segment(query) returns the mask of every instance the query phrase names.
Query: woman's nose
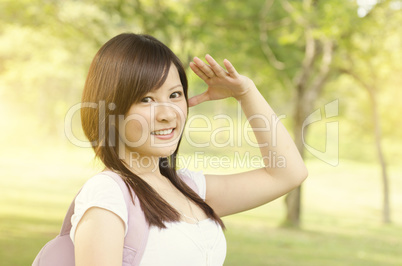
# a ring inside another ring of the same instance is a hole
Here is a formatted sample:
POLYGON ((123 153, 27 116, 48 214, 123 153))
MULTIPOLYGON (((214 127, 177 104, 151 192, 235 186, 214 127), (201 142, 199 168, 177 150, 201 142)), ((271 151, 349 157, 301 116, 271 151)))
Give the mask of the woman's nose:
POLYGON ((154 109, 155 111, 155 117, 157 121, 171 121, 176 118, 176 113, 175 106, 171 105, 173 104, 164 103, 160 103, 162 104, 157 104, 154 109))

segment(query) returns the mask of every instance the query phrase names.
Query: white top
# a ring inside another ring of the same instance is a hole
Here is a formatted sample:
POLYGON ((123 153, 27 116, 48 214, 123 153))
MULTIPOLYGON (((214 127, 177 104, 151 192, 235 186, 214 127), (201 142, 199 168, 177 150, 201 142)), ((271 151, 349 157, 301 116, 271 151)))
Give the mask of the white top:
MULTIPOLYGON (((150 265, 155 266, 162 265, 166 266, 173 265, 177 266, 184 265, 200 266, 211 265, 215 266, 223 265, 226 254, 226 240, 221 227, 212 220, 208 218, 196 224, 192 224, 184 222, 165 223, 167 229, 161 229, 151 225, 147 243, 140 265, 145 266, 150 265)), ((71 219, 72 225, 70 236, 73 242, 76 228, 84 213, 91 207, 98 207, 106 209, 116 214, 124 221, 125 227, 125 236, 127 233, 127 222, 128 216, 126 207, 122 192, 116 182, 108 176, 103 174, 97 174, 86 182, 78 196, 76 196, 74 214, 71 219)), ((177 174, 189 176, 196 184, 198 188, 200 197, 205 200, 206 188, 206 184, 205 177, 202 172, 193 172, 187 169, 180 169, 177 174)))
POLYGON ((125 227, 125 235, 127 235, 128 228, 127 224, 128 218, 127 210, 123 194, 119 186, 112 178, 107 175, 100 173, 89 179, 84 185, 75 200, 75 204, 74 213, 71 218, 72 227, 70 231, 70 238, 74 244, 75 231, 78 224, 85 212, 92 207, 99 207, 110 211, 116 214, 124 221, 125 227))

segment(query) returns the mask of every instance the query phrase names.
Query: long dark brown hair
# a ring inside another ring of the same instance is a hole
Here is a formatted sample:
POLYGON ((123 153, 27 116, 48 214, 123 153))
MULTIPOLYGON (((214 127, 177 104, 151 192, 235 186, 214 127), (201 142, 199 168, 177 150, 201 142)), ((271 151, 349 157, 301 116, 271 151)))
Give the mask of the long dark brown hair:
MULTIPOLYGON (((139 102, 141 98, 149 92, 160 87, 165 81, 172 63, 176 66, 183 88, 186 102, 188 98, 187 93, 188 86, 186 74, 182 64, 178 58, 168 47, 152 36, 140 34, 124 33, 113 38, 104 44, 97 53, 92 61, 86 81, 82 97, 81 120, 84 133, 89 140, 95 152, 95 157, 99 158, 107 168, 120 174, 128 186, 132 188, 139 200, 146 219, 149 225, 154 225, 160 228, 166 228, 164 222, 180 221, 180 213, 169 204, 144 180, 129 170, 126 164, 119 156, 119 147, 118 143, 119 133, 118 121, 111 119, 127 113, 133 103, 139 102)), ((161 174, 170 180, 175 187, 196 204, 212 219, 224 228, 224 224, 209 205, 204 202, 176 173, 176 159, 181 137, 177 147, 171 156, 159 159, 159 166, 161 174)))

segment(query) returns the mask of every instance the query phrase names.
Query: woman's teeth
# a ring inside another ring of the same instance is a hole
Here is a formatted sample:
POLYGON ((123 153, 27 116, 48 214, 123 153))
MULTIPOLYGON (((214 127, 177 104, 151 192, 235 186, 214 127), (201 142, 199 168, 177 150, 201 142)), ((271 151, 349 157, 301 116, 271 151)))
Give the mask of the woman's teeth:
POLYGON ((167 129, 169 130, 164 130, 151 132, 151 134, 156 135, 166 135, 170 134, 173 130, 174 129, 167 129))

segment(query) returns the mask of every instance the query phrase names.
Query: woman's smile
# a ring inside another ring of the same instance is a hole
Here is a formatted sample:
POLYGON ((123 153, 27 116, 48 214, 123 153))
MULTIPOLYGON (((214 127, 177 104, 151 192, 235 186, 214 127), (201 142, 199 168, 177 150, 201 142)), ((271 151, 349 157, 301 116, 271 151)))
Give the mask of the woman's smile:
POLYGON ((169 129, 165 129, 151 132, 151 136, 152 135, 159 139, 166 140, 170 139, 174 136, 175 128, 171 128, 169 129))

